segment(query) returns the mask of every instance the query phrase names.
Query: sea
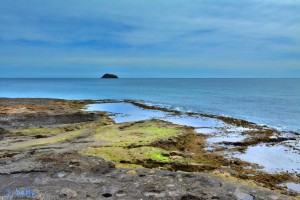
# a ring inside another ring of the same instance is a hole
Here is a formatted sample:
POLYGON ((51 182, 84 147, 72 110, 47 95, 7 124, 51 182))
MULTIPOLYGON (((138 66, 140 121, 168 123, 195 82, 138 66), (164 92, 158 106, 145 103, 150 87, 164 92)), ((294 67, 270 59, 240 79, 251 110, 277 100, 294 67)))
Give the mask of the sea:
POLYGON ((281 130, 292 131, 300 133, 300 79, 209 79, 202 78, 196 79, 141 79, 133 79, 121 78, 119 79, 0 79, 0 97, 19 98, 50 98, 73 99, 91 99, 95 100, 110 99, 122 100, 126 99, 140 101, 149 104, 189 112, 197 112, 201 113, 232 117, 242 119, 262 125, 266 125, 281 130))

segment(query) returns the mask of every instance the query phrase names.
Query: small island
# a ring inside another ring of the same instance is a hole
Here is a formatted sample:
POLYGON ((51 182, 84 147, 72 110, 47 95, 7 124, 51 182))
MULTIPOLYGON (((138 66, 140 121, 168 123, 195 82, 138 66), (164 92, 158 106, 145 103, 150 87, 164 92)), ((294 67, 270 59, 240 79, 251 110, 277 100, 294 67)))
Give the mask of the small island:
POLYGON ((105 74, 101 77, 104 78, 118 78, 118 76, 114 74, 105 74))

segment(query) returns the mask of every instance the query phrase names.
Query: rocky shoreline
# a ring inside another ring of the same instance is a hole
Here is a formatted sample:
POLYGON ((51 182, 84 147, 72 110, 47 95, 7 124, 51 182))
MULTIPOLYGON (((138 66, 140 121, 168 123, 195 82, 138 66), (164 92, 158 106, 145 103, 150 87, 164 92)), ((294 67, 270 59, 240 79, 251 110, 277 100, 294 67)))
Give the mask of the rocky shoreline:
MULTIPOLYGON (((287 173, 278 173, 272 174, 260 171, 258 166, 238 159, 230 159, 217 152, 205 151, 207 135, 197 134, 193 128, 155 119, 120 123, 115 123, 108 113, 83 111, 84 107, 89 104, 115 102, 110 100, 101 101, 87 100, 37 99, 17 99, 1 98, 0 106, 0 198, 7 199, 28 197, 34 199, 246 199, 298 199, 297 193, 285 189, 279 184, 289 181, 299 182, 299 175, 287 173)), ((264 128, 246 121, 214 116, 205 116, 218 118, 229 124, 253 128, 260 133, 260 137, 252 137, 244 142, 227 144, 235 146, 236 151, 242 151, 250 145, 266 142, 276 142, 284 140, 269 136, 277 130, 264 128)), ((159 108, 145 105, 132 101, 125 101, 145 109, 162 110, 159 108)), ((182 114, 175 111, 167 110, 177 115, 182 114)), ((254 135, 258 133, 252 132, 248 135, 254 135)))

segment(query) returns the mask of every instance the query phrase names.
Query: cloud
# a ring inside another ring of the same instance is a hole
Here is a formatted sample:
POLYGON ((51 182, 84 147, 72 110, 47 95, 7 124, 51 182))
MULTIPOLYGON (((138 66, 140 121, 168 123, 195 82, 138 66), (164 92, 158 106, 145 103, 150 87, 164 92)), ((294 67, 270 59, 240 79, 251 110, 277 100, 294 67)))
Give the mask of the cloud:
POLYGON ((152 65, 157 68, 168 66, 185 67, 209 67, 221 69, 237 69, 243 66, 248 70, 253 69, 253 74, 257 74, 258 68, 267 69, 273 68, 292 69, 300 65, 300 47, 300 2, 296 0, 283 1, 279 0, 220 1, 190 0, 168 0, 164 1, 152 0, 113 0, 105 1, 91 0, 87 1, 81 0, 47 1, 23 0, 14 1, 1 0, 0 5, 0 69, 18 65, 22 59, 27 66, 38 62, 33 61, 37 59, 40 67, 49 68, 49 62, 55 64, 60 62, 65 67, 72 64, 69 58, 76 58, 79 63, 87 62, 87 66, 94 64, 103 64, 113 66, 116 62, 120 65, 132 66, 138 63, 140 67, 152 65), (106 62, 99 62, 102 58, 106 62), (133 57, 135 61, 130 61, 133 57))

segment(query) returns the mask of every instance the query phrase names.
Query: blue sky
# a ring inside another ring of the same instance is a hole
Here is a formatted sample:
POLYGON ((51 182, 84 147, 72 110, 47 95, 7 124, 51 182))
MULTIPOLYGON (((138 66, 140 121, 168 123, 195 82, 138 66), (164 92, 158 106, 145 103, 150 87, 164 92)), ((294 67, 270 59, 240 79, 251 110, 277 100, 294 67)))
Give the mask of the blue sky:
POLYGON ((0 77, 73 78, 97 78, 104 73, 115 73, 122 77, 132 78, 155 77, 296 77, 300 78, 300 0, 294 0, 186 0, 50 0, 0 0, 0 77))

